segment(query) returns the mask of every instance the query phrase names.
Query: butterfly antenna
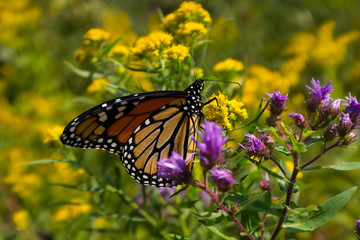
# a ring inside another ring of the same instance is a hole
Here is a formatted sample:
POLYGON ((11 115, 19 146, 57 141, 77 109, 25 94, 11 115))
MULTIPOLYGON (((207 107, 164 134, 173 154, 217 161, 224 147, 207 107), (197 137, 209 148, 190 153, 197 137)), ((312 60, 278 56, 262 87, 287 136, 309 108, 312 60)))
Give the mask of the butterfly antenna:
POLYGON ((236 84, 240 87, 242 87, 240 83, 238 82, 233 82, 232 80, 232 82, 220 80, 205 79, 204 80, 204 81, 208 81, 219 82, 229 83, 236 84))
POLYGON ((196 76, 195 67, 193 55, 193 50, 191 50, 190 53, 192 61, 192 66, 195 80, 196 80, 196 76))

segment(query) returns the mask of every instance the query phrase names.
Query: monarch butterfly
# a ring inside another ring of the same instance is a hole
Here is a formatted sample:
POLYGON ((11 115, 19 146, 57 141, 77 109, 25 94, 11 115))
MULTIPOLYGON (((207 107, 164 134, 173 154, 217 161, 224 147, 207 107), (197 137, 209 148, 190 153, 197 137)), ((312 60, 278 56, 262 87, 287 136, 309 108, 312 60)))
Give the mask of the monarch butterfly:
POLYGON ((162 158, 168 158, 171 151, 176 151, 185 159, 195 150, 195 144, 190 138, 196 134, 202 114, 203 103, 200 94, 204 86, 203 79, 198 79, 183 91, 158 91, 135 94, 111 100, 94 107, 78 116, 66 126, 60 138, 62 143, 73 147, 103 149, 112 153, 118 154, 129 175, 142 184, 162 187, 175 184, 172 180, 157 177, 157 162, 162 158))

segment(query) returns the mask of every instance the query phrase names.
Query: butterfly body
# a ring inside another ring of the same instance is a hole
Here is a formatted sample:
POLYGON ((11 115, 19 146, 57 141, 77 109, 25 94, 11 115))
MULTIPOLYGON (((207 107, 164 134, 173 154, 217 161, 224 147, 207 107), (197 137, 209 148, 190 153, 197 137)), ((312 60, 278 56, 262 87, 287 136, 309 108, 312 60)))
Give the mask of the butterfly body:
POLYGON ((190 138, 196 134, 200 119, 203 105, 200 94, 203 87, 203 80, 199 79, 183 91, 159 91, 136 94, 114 99, 96 106, 80 115, 68 124, 60 138, 62 143, 73 147, 103 149, 112 153, 118 154, 128 173, 139 182, 146 185, 152 185, 158 187, 162 187, 174 184, 171 180, 157 177, 157 162, 162 158, 168 158, 172 151, 176 151, 185 159, 193 152, 195 147, 194 143, 190 138))

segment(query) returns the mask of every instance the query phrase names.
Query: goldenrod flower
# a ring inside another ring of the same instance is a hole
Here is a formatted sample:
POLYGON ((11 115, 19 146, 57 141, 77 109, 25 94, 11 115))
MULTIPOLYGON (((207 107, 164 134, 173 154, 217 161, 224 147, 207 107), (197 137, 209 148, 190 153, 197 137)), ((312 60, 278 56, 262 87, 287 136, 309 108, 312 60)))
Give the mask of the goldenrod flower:
POLYGON ((97 56, 97 50, 94 48, 90 46, 85 46, 87 47, 82 47, 78 49, 74 52, 74 58, 76 62, 80 63, 87 62, 91 62, 93 58, 97 56))
POLYGON ((213 71, 214 73, 225 72, 233 72, 231 71, 239 72, 243 70, 244 68, 244 66, 242 62, 238 60, 230 58, 228 58, 218 63, 213 67, 213 71))
POLYGON ((77 218, 82 215, 86 214, 90 212, 92 207, 90 204, 82 203, 80 199, 75 198, 70 200, 71 204, 65 205, 58 209, 54 215, 53 214, 52 221, 55 223, 61 222, 72 219, 77 218))
POLYGON ((87 87, 86 91, 90 93, 94 93, 98 92, 103 91, 106 89, 105 84, 110 82, 105 78, 96 78, 98 79, 94 79, 91 84, 87 87))
POLYGON ((86 33, 83 37, 83 43, 86 45, 88 45, 92 43, 93 42, 99 42, 108 40, 110 37, 110 33, 102 29, 98 28, 93 28, 86 32, 86 33))
POLYGON ((195 2, 189 1, 191 2, 183 2, 178 9, 171 13, 165 16, 163 22, 163 29, 168 32, 172 33, 178 37, 176 38, 184 39, 187 44, 192 44, 194 39, 202 35, 206 34, 209 30, 205 27, 212 22, 210 15, 207 11, 203 9, 201 4, 195 2))
POLYGON ((232 125, 229 121, 235 121, 241 118, 245 119, 248 118, 247 110, 243 108, 244 104, 240 101, 234 99, 229 101, 226 95, 219 93, 218 95, 214 94, 210 97, 218 99, 208 104, 204 107, 204 114, 207 120, 212 121, 217 121, 219 125, 224 125, 227 129, 232 130, 232 125))
POLYGON ((133 60, 142 60, 140 59, 146 58, 151 60, 158 59, 162 51, 172 45, 173 41, 173 36, 167 33, 163 32, 155 32, 148 35, 149 36, 140 37, 136 42, 135 47, 131 48, 131 52, 133 60))
POLYGON ((178 30, 176 32, 176 36, 181 37, 185 37, 189 36, 194 37, 206 34, 207 32, 207 30, 203 24, 194 22, 186 22, 188 23, 183 23, 179 24, 178 30))
POLYGON ((177 60, 181 62, 182 61, 187 57, 189 52, 189 48, 184 46, 180 44, 178 45, 174 45, 168 49, 164 50, 163 55, 164 58, 167 58, 177 60))
POLYGON ((284 54, 289 55, 294 55, 298 56, 303 55, 307 56, 308 60, 314 61, 317 64, 324 67, 332 67, 336 66, 341 63, 344 59, 347 51, 347 46, 352 42, 358 39, 360 35, 359 31, 356 30, 345 33, 336 38, 333 37, 333 33, 335 28, 335 21, 327 21, 318 28, 315 34, 307 33, 300 33, 294 36, 294 37, 289 45, 285 47, 284 54))
POLYGON ((12 217, 12 221, 19 231, 20 230, 24 230, 28 225, 30 221, 30 217, 28 211, 24 210, 25 209, 20 209, 15 212, 12 217))
POLYGON ((46 144, 47 144, 54 141, 59 141, 60 135, 62 134, 64 127, 65 126, 59 125, 56 125, 46 128, 43 134, 43 143, 46 144))
POLYGON ((115 57, 119 58, 124 56, 128 56, 130 52, 130 50, 127 46, 121 45, 115 45, 110 51, 108 55, 110 57, 115 57))

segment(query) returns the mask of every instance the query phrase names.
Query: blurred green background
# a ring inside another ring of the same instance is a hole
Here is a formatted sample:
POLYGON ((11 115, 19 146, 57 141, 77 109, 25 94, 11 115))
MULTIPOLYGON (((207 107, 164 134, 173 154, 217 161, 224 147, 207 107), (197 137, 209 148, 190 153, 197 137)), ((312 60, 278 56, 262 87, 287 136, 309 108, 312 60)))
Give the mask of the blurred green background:
MULTIPOLYGON (((102 211, 125 214, 131 212, 124 200, 107 193, 80 191, 53 185, 57 183, 81 186, 90 182, 98 181, 103 171, 118 171, 125 173, 117 157, 100 151, 86 150, 74 151, 77 159, 82 159, 83 164, 94 168, 95 175, 89 176, 84 170, 63 163, 23 166, 21 164, 40 159, 61 159, 65 150, 57 140, 65 124, 92 105, 109 98, 92 95, 87 90, 92 80, 79 77, 65 65, 64 61, 74 62, 74 52, 81 47, 83 35, 91 28, 102 28, 116 36, 123 36, 122 42, 131 47, 138 36, 143 36, 154 30, 159 22, 159 9, 165 15, 175 10, 182 1, 135 1, 23 0, 1 0, 0 5, 0 176, 0 239, 120 239, 131 236, 135 239, 152 239, 154 230, 147 224, 140 222, 136 227, 120 217, 96 216, 88 214, 102 211), (93 99, 91 105, 82 99, 87 97, 93 99), (108 228, 114 231, 92 231, 108 228)), ((331 79, 336 89, 332 96, 336 98, 343 98, 350 90, 353 96, 360 96, 360 37, 360 2, 356 0, 296 1, 273 0, 269 1, 200 1, 213 20, 207 52, 195 64, 211 76, 211 67, 228 57, 242 61, 245 65, 241 98, 249 112, 249 119, 253 118, 252 112, 266 92, 280 90, 289 93, 291 107, 299 109, 306 92, 304 85, 309 83, 312 77, 326 83, 331 79)), ((299 205, 318 204, 360 182, 359 171, 342 172, 331 170, 304 173, 301 185, 303 194, 299 196, 299 205)), ((290 235, 288 239, 354 239, 353 232, 356 220, 360 214, 360 194, 358 191, 345 208, 323 227, 311 233, 290 235)), ((346 161, 359 161, 358 141, 346 149, 338 149, 322 159, 319 164, 329 164, 346 161)), ((120 180, 127 183, 122 186, 126 195, 135 201, 140 193, 157 196, 157 192, 142 187, 123 173, 120 180)), ((186 219, 189 214, 175 209, 169 210, 167 203, 160 199, 152 206, 166 209, 189 224, 195 224, 196 220, 186 219)), ((162 231, 174 232, 177 225, 163 216, 162 231)), ((204 235, 211 239, 218 239, 201 228, 204 235)))

